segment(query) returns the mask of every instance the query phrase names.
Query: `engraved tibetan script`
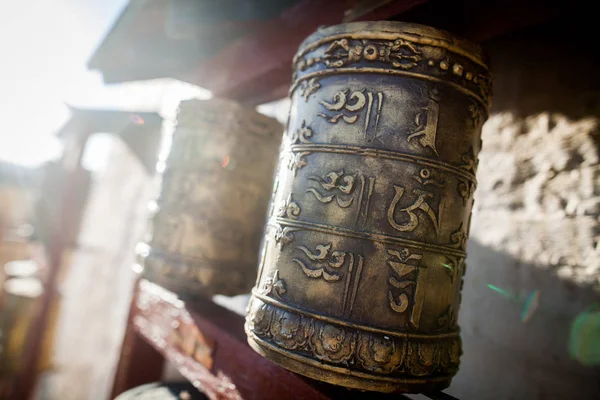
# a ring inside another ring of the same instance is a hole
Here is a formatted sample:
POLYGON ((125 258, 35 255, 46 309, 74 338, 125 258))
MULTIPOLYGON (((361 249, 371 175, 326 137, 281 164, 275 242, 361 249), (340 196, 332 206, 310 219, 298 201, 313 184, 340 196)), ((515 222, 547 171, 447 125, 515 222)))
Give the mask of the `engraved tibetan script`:
POLYGON ((324 204, 328 204, 334 202, 341 208, 347 209, 354 205, 356 211, 355 224, 357 227, 361 221, 363 226, 366 222, 369 209, 369 205, 375 184, 375 177, 366 177, 361 174, 346 174, 342 168, 340 171, 333 171, 329 173, 323 178, 316 176, 311 176, 307 179, 317 182, 318 187, 311 187, 306 190, 307 193, 311 193, 318 201, 324 204))
POLYGON ((333 171, 327 174, 325 179, 316 176, 312 176, 307 179, 315 181, 320 185, 320 187, 328 192, 334 192, 331 194, 324 194, 315 188, 310 188, 305 191, 313 194, 319 202, 327 204, 335 200, 339 207, 343 208, 347 208, 351 206, 354 200, 354 196, 352 194, 355 182, 355 176, 351 175, 345 174, 343 169, 337 172, 333 171))
POLYGON ((332 102, 322 101, 318 102, 330 113, 318 113, 317 115, 325 119, 329 122, 336 124, 341 120, 349 124, 353 124, 357 122, 359 118, 359 114, 366 108, 366 114, 364 120, 364 134, 366 138, 372 138, 376 136, 381 111, 384 99, 383 93, 379 92, 375 93, 368 92, 364 89, 356 91, 350 91, 350 88, 345 90, 336 92, 333 97, 332 102))
POLYGON ((391 41, 353 41, 346 38, 334 41, 325 51, 325 62, 328 67, 343 67, 363 60, 384 62, 390 64, 394 67, 406 70, 413 68, 422 59, 421 52, 413 43, 402 39, 398 39, 391 41))
POLYGON ((399 211, 408 217, 408 221, 403 223, 397 222, 396 215, 396 209, 406 189, 402 186, 394 185, 395 194, 387 211, 387 216, 389 224, 395 229, 402 232, 410 232, 417 228, 419 224, 419 219, 416 212, 420 211, 426 214, 432 222, 436 232, 439 236, 440 231, 439 220, 439 216, 441 208, 441 203, 437 215, 428 202, 433 196, 433 194, 419 189, 413 189, 413 193, 418 197, 413 203, 406 207, 399 209, 399 211))
POLYGON ((430 147, 438 157, 440 156, 436 147, 436 139, 439 115, 439 104, 436 102, 440 100, 438 91, 434 89, 429 95, 428 103, 416 116, 415 121, 417 125, 417 131, 412 133, 406 138, 409 143, 415 138, 421 147, 425 148, 430 147))
POLYGON ((302 270, 305 275, 314 279, 322 279, 328 282, 336 282, 342 279, 345 273, 344 286, 344 291, 342 303, 342 314, 349 316, 352 310, 355 300, 362 272, 364 261, 363 256, 346 251, 332 251, 332 243, 316 245, 314 252, 304 246, 298 246, 296 249, 302 252, 308 259, 308 261, 298 258, 292 259, 302 270))
POLYGON ((421 254, 411 253, 406 247, 399 250, 387 250, 390 257, 387 262, 390 268, 388 298, 391 309, 395 312, 401 314, 406 312, 410 309, 410 321, 414 328, 418 328, 423 304, 424 294, 422 288, 423 282, 426 277, 427 270, 423 267, 419 267, 419 263, 422 258, 421 254))

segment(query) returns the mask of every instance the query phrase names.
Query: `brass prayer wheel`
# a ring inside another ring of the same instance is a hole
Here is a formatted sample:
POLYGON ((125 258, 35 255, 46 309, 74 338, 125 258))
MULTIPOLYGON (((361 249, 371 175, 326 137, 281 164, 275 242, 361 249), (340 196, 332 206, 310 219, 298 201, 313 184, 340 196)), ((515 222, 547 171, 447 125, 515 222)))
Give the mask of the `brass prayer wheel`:
POLYGON ((397 22, 361 22, 322 28, 303 42, 294 60, 295 76, 290 92, 292 106, 282 149, 267 231, 264 239, 258 277, 248 309, 246 328, 250 345, 263 356, 294 372, 326 382, 357 389, 387 392, 419 392, 446 388, 457 371, 462 350, 457 321, 474 189, 481 128, 489 109, 491 78, 480 47, 433 28, 397 22))
POLYGON ((141 247, 144 276, 179 294, 191 296, 234 295, 249 292, 254 282, 274 173, 283 128, 277 121, 231 101, 221 99, 184 101, 180 104, 174 133, 162 180, 161 192, 151 217, 150 232, 146 246, 141 247))

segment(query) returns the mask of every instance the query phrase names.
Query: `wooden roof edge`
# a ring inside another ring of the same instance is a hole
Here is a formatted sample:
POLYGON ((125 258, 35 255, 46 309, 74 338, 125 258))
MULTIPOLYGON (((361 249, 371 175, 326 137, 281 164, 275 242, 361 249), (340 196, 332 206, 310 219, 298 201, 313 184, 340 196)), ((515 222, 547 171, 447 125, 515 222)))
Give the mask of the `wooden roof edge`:
POLYGON ((108 30, 106 35, 101 39, 86 65, 88 69, 92 70, 97 69, 102 69, 104 62, 102 59, 104 54, 107 53, 114 44, 120 34, 120 27, 122 27, 127 20, 134 17, 134 12, 141 10, 141 4, 130 0, 108 30))
POLYGON ((87 134, 95 132, 109 131, 116 134, 129 124, 144 126, 148 128, 160 128, 162 125, 163 118, 158 112, 117 109, 91 108, 76 107, 68 104, 67 105, 71 112, 71 116, 55 134, 59 137, 65 137, 71 132, 78 134, 87 134), (80 127, 85 127, 86 132, 78 132, 80 127), (106 127, 112 124, 116 124, 119 128, 106 127))

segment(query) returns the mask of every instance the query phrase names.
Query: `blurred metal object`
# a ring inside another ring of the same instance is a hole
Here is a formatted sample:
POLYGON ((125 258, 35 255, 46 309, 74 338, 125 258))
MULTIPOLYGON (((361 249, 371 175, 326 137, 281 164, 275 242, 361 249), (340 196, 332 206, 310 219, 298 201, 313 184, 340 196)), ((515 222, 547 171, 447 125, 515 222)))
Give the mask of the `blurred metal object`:
POLYGON ((340 25, 321 29, 304 41, 294 59, 295 77, 291 90, 292 106, 274 190, 268 230, 264 240, 259 275, 249 307, 246 328, 250 345, 260 354, 290 370, 315 379, 352 388, 385 392, 430 392, 447 387, 460 366, 461 344, 457 321, 473 197, 482 123, 488 118, 491 78, 480 48, 439 30, 424 26, 392 22, 367 22, 340 25))
POLYGON ((208 400, 207 396, 200 392, 194 387, 192 383, 184 382, 186 383, 152 383, 136 387, 125 392, 116 397, 115 400, 200 400, 208 400))
POLYGON ((161 193, 152 217, 149 247, 141 250, 145 277, 180 294, 211 296, 215 294, 234 295, 249 292, 255 279, 258 256, 277 156, 283 129, 277 121, 228 100, 214 99, 209 101, 193 100, 181 102, 175 131, 163 178, 161 193))
POLYGON ((371 12, 389 4, 395 1, 393 0, 358 0, 349 8, 345 11, 344 16, 342 22, 349 22, 354 21, 363 16, 371 12))

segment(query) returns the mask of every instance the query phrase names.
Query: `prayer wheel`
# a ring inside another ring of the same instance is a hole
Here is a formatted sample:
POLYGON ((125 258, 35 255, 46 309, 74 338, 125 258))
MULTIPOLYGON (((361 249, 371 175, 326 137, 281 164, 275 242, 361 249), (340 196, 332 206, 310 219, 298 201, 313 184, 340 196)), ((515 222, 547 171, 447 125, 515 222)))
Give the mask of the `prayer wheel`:
POLYGON ((166 160, 160 195, 153 208, 147 245, 137 247, 142 254, 143 276, 181 295, 188 296, 236 295, 249 292, 255 280, 260 246, 283 128, 277 121, 231 101, 221 99, 184 101, 180 105, 169 154, 166 160))
POLYGON ((473 198, 481 129, 489 110, 491 78, 480 47, 431 27, 395 22, 358 22, 323 28, 304 40, 294 60, 294 80, 290 91, 291 109, 281 154, 257 281, 248 309, 246 328, 249 344, 259 353, 287 369, 315 379, 351 388, 384 392, 421 392, 446 388, 457 371, 462 350, 457 321, 473 198))
POLYGON ((152 383, 136 387, 125 392, 116 397, 114 400, 208 400, 207 396, 200 392, 190 383, 152 383))

